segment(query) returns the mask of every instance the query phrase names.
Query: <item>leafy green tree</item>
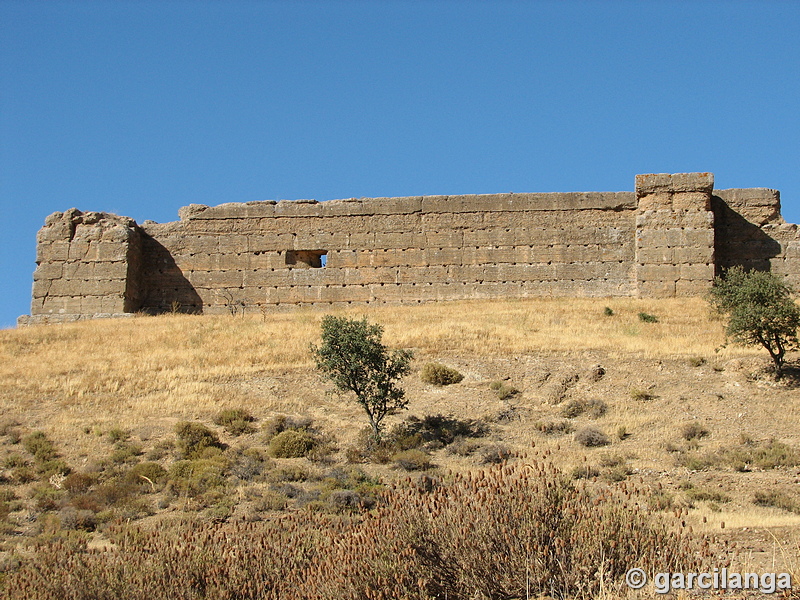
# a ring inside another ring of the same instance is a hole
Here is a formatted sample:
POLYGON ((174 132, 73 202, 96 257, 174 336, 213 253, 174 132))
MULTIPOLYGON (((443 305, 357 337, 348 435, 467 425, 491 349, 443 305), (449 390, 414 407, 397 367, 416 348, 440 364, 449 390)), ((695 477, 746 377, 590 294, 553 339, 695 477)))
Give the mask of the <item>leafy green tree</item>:
POLYGON ((407 407, 404 390, 396 385, 397 381, 410 371, 410 361, 413 356, 412 351, 399 349, 390 351, 382 342, 383 326, 369 324, 366 319, 358 320, 326 315, 321 322, 322 342, 320 346, 311 346, 317 369, 341 392, 354 394, 356 400, 366 412, 375 437, 380 440, 383 419, 388 415, 407 407))
POLYGON ((728 270, 723 277, 716 277, 710 292, 710 303, 720 313, 728 316, 726 332, 729 339, 744 345, 761 345, 768 351, 774 364, 776 380, 782 376, 784 360, 786 351, 798 346, 797 330, 800 325, 800 309, 792 298, 793 290, 772 272, 746 271, 739 265, 728 270))

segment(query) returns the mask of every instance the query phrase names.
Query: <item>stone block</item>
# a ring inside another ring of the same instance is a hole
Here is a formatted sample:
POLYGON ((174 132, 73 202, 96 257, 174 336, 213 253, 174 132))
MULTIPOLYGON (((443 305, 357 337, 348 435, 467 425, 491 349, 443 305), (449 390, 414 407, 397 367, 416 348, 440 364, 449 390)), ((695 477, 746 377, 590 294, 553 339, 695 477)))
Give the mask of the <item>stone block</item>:
POLYGON ((702 296, 707 293, 711 286, 711 282, 708 280, 678 280, 675 284, 675 295, 679 297, 698 296, 702 296))
MULTIPOLYGON (((374 232, 364 231, 355 231, 347 234, 348 239, 345 247, 351 249, 370 249, 380 247, 376 243, 376 235, 374 232)), ((404 232, 400 232, 401 236, 404 232)))
POLYGON ((354 216, 363 215, 369 213, 369 209, 364 207, 364 202, 360 199, 344 199, 340 200, 331 200, 320 203, 319 209, 322 216, 330 217, 343 216, 354 216))
POLYGON ((104 261, 119 261, 128 260, 130 248, 130 244, 115 243, 104 241, 93 242, 95 260, 103 262, 104 261))
POLYGON ((688 228, 682 231, 682 245, 693 247, 713 247, 715 242, 715 235, 713 229, 692 229, 688 228))
POLYGON ((33 277, 34 281, 57 279, 61 278, 63 274, 63 263, 59 262, 44 262, 36 266, 33 277))
POLYGON ((295 241, 295 237, 290 233, 281 233, 267 232, 260 234, 249 234, 247 237, 247 248, 249 252, 273 252, 294 249, 295 241))
POLYGON ((674 210, 686 210, 711 211, 711 194, 704 192, 688 191, 690 192, 676 192, 672 198, 672 205, 674 210))
POLYGON ((422 247, 431 249, 436 248, 461 248, 464 244, 464 235, 462 231, 446 231, 442 232, 425 232, 425 243, 422 247))
POLYGON ((666 192, 698 192, 712 193, 714 184, 714 177, 712 173, 706 173, 646 174, 635 175, 635 192, 639 198, 647 194, 666 192))
POLYGON ((174 257, 177 267, 182 271, 205 271, 218 270, 220 267, 220 254, 211 254, 199 253, 201 254, 178 255, 174 257))
POLYGON ((215 256, 216 260, 215 270, 244 270, 250 268, 250 254, 245 251, 243 252, 235 252, 221 253, 215 256))
POLYGON ((338 250, 327 253, 327 264, 326 268, 353 268, 359 265, 359 250, 338 250))
POLYGON ((672 207, 672 197, 670 192, 658 192, 656 193, 649 193, 640 197, 638 207, 640 211, 655 211, 670 210, 672 207))
POLYGON ((711 282, 713 280, 715 272, 715 268, 713 264, 682 264, 680 267, 680 278, 686 280, 699 280, 711 282))
POLYGON ((345 281, 345 274, 343 269, 314 268, 306 269, 300 269, 294 268, 288 270, 288 280, 290 285, 301 286, 312 286, 344 285, 345 281))
POLYGON ((555 270, 554 277, 557 280, 567 280, 571 281, 580 280, 590 280, 597 276, 597 263, 554 263, 555 270))
POLYGON ((469 213, 421 213, 421 220, 422 231, 438 231, 458 229, 467 230, 484 229, 487 225, 484 212, 471 212, 469 213))
POLYGON ((676 293, 676 285, 675 281, 639 281, 637 286, 638 296, 642 297, 661 298, 665 298, 674 297, 676 293))
POLYGON ((638 281, 677 281, 681 276, 681 267, 677 265, 672 265, 668 264, 664 265, 647 264, 645 265, 638 265, 636 270, 638 281))
POLYGON ((396 269, 394 281, 402 283, 410 283, 414 282, 425 283, 444 283, 450 281, 450 277, 447 266, 429 266, 427 267, 416 267, 400 269, 396 269))
POLYGON ((69 259, 69 242, 49 242, 37 244, 37 252, 36 259, 38 263, 48 262, 65 261, 69 259))
POLYGON ((676 261, 675 253, 678 248, 669 248, 664 246, 656 247, 649 247, 645 246, 636 249, 636 261, 641 264, 661 264, 666 263, 685 262, 683 261, 676 261))
POLYGON ((358 253, 358 261, 357 266, 373 266, 377 267, 390 266, 397 266, 403 262, 398 260, 401 255, 399 250, 391 249, 377 249, 370 251, 363 251, 358 253))
POLYGON ((426 239, 426 234, 419 232, 394 232, 392 233, 379 233, 375 234, 374 243, 374 247, 378 248, 395 249, 418 248, 424 248, 428 245, 426 239))
MULTIPOLYGON (((126 279, 128 276, 128 261, 118 261, 116 262, 88 263, 92 267, 91 272, 91 277, 86 278, 99 279, 126 279)), ((65 274, 67 269, 65 264, 65 274)))
POLYGON ((633 238, 630 239, 631 243, 623 245, 614 245, 602 246, 600 247, 599 258, 600 261, 608 262, 621 261, 630 262, 634 261, 636 249, 633 243, 633 238))
POLYGON ((288 285, 290 280, 289 270, 284 268, 279 270, 267 269, 254 269, 243 271, 243 285, 245 288, 254 287, 264 287, 288 285))
POLYGON ((232 234, 223 235, 219 236, 217 242, 218 252, 225 255, 247 252, 249 252, 248 235, 232 234))
POLYGON ((419 196, 415 197, 379 198, 363 199, 363 208, 369 214, 379 215, 396 214, 405 214, 418 213, 422 211, 423 198, 419 196))
POLYGON ((714 264, 715 249, 710 246, 695 247, 689 246, 685 246, 672 249, 673 260, 663 262, 674 262, 678 264, 686 263, 691 264, 699 263, 708 264, 714 264))

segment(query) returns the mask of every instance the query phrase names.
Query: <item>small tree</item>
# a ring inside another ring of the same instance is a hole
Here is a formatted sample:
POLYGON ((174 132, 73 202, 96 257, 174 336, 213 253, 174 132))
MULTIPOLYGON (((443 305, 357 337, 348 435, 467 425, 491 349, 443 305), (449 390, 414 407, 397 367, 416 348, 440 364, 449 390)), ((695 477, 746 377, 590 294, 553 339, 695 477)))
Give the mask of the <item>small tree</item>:
POLYGON ((760 345, 767 349, 773 361, 776 379, 781 377, 785 354, 787 350, 797 346, 797 330, 800 325, 800 309, 793 300, 791 288, 775 275, 768 272, 746 271, 739 265, 728 270, 723 278, 716 277, 710 292, 710 303, 720 313, 728 316, 726 335, 735 342, 745 345, 760 345))
POLYGON ((366 319, 358 320, 326 315, 322 321, 322 342, 320 346, 311 346, 318 370, 342 392, 351 392, 367 414, 375 437, 380 438, 383 419, 388 415, 407 407, 404 390, 394 383, 408 373, 412 352, 407 350, 388 350, 381 342, 383 326, 369 324, 366 319))

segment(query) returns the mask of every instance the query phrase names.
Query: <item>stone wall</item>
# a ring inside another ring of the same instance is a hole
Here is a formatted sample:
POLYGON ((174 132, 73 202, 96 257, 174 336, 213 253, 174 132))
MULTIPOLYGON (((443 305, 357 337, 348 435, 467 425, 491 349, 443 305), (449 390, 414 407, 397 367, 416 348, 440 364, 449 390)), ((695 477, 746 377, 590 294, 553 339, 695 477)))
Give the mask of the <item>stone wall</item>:
POLYGON ((799 278, 800 239, 795 226, 782 223, 778 192, 763 189, 714 191, 711 173, 637 175, 635 192, 470 195, 336 200, 319 203, 309 200, 223 204, 219 206, 190 205, 179 210, 180 221, 162 224, 147 221, 140 226, 127 217, 73 210, 51 215, 40 232, 31 317, 21 317, 20 324, 121 314, 176 311, 212 313, 304 305, 331 306, 366 303, 414 303, 475 298, 609 296, 668 297, 703 293, 721 268, 736 264, 776 270, 796 282, 799 278))

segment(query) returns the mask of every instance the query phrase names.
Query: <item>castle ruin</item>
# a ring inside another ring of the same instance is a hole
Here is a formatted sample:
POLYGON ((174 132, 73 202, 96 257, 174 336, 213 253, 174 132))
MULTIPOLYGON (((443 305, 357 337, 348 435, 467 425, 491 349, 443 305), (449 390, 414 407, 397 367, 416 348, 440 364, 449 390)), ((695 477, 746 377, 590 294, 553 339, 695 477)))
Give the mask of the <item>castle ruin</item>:
POLYGON ((128 217, 72 209, 50 215, 39 232, 31 314, 18 318, 21 325, 127 315, 135 313, 257 311, 269 307, 404 303, 467 299, 546 297, 666 297, 702 295, 722 269, 735 265, 778 272, 795 285, 800 284, 800 238, 796 225, 782 221, 779 191, 763 188, 714 190, 712 173, 636 175, 635 192, 526 193, 333 200, 267 201, 181 207, 178 222, 138 224, 128 217))

